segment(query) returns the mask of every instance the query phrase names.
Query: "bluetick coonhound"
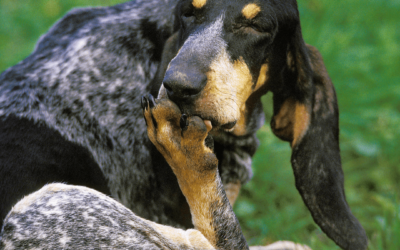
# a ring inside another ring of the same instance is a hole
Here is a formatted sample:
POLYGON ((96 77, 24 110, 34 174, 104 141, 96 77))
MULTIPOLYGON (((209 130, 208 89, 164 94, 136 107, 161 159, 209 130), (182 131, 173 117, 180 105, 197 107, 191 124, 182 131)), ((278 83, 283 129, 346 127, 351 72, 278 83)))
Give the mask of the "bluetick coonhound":
POLYGON ((177 104, 182 113, 209 121, 212 127, 210 134, 214 141, 214 149, 218 159, 219 172, 229 200, 233 203, 241 185, 251 178, 251 157, 259 144, 254 134, 264 121, 260 97, 269 91, 273 93, 273 108, 272 129, 278 137, 289 142, 293 151, 291 160, 298 189, 315 221, 328 236, 344 249, 367 249, 366 233, 351 212, 345 198, 338 138, 338 112, 335 91, 318 51, 303 41, 296 1, 260 0, 253 1, 245 0, 150 0, 128 2, 114 7, 80 9, 72 11, 51 28, 39 41, 33 53, 23 61, 2 73, 0 79, 0 214, 3 219, 13 205, 25 195, 37 190, 47 183, 58 182, 86 186, 110 195, 140 216, 158 223, 186 228, 192 226, 189 207, 170 168, 155 146, 151 144, 145 132, 146 126, 141 116, 140 97, 149 92, 162 98, 168 98, 177 104))
MULTIPOLYGON (((189 204, 194 224, 196 229, 183 230, 158 224, 138 217, 125 207, 113 199, 101 193, 86 187, 61 184, 51 184, 28 196, 14 206, 6 218, 2 234, 0 238, 0 248, 5 250, 24 249, 193 249, 203 250, 208 249, 249 249, 241 231, 240 226, 225 194, 221 179, 218 173, 218 160, 212 150, 212 143, 206 139, 208 133, 212 128, 212 123, 197 116, 188 117, 180 112, 179 108, 168 99, 154 101, 150 96, 150 99, 144 98, 143 104, 144 114, 148 128, 148 136, 168 162, 177 178, 179 185, 189 204)), ((295 245, 278 247, 277 243, 263 249, 309 250, 307 246, 295 245)))

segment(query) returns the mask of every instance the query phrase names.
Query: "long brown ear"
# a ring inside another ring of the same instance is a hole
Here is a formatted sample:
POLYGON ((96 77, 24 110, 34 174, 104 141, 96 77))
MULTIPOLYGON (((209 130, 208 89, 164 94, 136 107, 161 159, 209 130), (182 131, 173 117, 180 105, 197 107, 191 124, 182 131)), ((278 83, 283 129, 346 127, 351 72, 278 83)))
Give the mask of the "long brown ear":
POLYGON ((359 250, 367 248, 367 239, 365 231, 351 212, 346 200, 344 190, 344 179, 341 164, 339 145, 338 109, 336 95, 333 85, 328 75, 321 56, 317 49, 304 43, 299 27, 293 39, 289 44, 287 54, 287 66, 281 75, 282 86, 274 94, 274 116, 271 122, 271 126, 274 132, 278 137, 291 143, 292 151, 291 161, 295 177, 296 186, 300 193, 313 218, 323 231, 343 249, 359 250))

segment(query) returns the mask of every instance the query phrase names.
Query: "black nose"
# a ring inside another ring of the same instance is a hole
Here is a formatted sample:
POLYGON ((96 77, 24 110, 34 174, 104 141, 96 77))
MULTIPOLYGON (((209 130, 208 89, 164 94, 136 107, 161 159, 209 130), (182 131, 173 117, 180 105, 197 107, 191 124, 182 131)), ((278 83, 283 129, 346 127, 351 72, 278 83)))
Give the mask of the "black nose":
POLYGON ((163 84, 167 91, 168 96, 171 100, 176 101, 189 100, 187 99, 193 98, 200 93, 206 84, 207 78, 205 74, 195 69, 182 69, 182 67, 175 67, 171 66, 167 71, 163 80, 163 84))

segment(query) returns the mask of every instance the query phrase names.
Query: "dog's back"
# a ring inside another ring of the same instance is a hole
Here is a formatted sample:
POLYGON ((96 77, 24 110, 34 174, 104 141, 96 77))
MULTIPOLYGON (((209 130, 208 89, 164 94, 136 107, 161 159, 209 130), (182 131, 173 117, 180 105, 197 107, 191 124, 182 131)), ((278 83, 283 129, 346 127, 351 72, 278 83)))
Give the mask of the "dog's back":
POLYGON ((149 91, 149 84, 155 73, 160 60, 164 39, 172 33, 173 25, 173 9, 176 1, 134 1, 112 7, 79 9, 73 10, 51 28, 48 33, 41 37, 33 53, 17 65, 0 74, 0 177, 0 221, 2 221, 12 205, 24 196, 40 188, 45 184, 56 181, 89 186, 114 197, 142 216, 163 223, 173 223, 164 215, 163 194, 158 192, 160 184, 151 160, 150 144, 145 134, 145 126, 140 105, 140 96, 149 91))

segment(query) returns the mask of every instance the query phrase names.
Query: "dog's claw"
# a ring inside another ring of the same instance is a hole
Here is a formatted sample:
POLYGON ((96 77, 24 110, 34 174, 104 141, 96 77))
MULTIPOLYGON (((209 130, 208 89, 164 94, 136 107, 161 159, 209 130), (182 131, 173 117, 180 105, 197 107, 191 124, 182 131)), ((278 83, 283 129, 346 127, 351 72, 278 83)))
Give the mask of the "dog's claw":
POLYGON ((156 107, 154 106, 156 105, 154 97, 150 94, 148 94, 148 97, 150 108, 156 107))
POLYGON ((141 106, 143 110, 147 109, 148 105, 148 101, 146 97, 147 96, 142 96, 141 101, 141 106))
POLYGON ((186 114, 182 114, 182 115, 180 119, 180 126, 182 130, 186 130, 189 124, 187 115, 186 114))

